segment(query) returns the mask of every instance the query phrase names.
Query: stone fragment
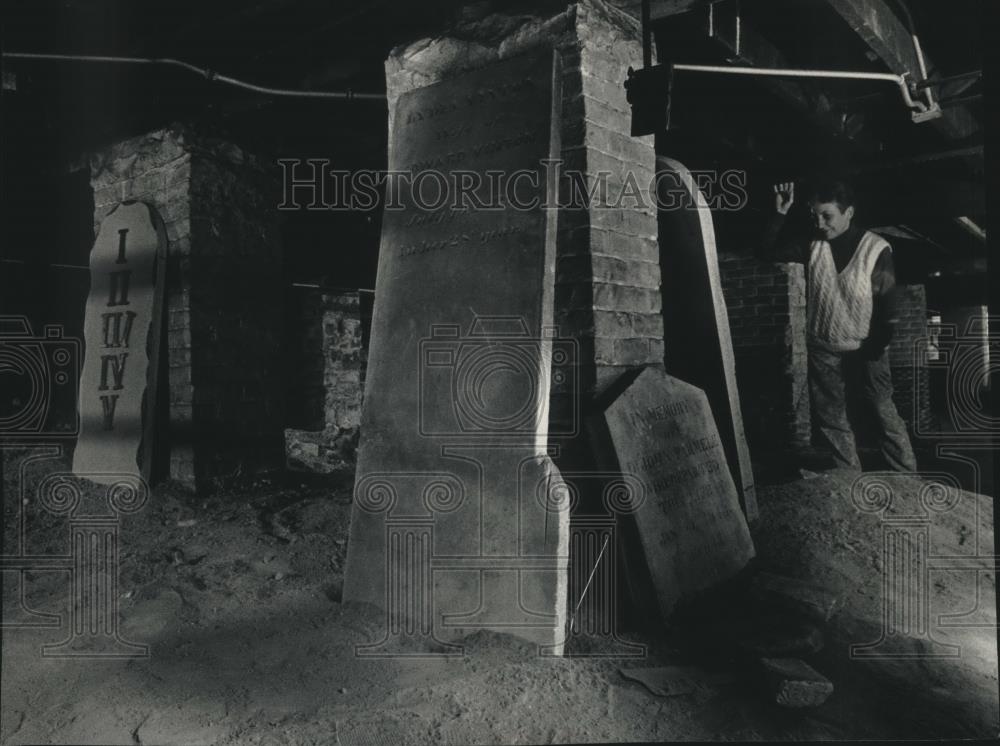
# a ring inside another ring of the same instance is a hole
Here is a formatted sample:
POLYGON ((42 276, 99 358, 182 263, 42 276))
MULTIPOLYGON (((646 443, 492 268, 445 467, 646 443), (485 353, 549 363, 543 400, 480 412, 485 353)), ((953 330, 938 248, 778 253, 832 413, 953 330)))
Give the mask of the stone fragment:
POLYGON ((824 703, 833 692, 834 688, 832 683, 802 660, 789 658, 762 658, 761 663, 764 673, 764 677, 775 702, 781 706, 794 708, 815 707, 824 703))

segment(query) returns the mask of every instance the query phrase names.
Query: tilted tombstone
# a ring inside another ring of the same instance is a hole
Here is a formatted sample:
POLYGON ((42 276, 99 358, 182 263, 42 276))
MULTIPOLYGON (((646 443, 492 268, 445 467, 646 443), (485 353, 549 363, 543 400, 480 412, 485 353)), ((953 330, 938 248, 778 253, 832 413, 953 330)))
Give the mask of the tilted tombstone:
MULTIPOLYGON (((747 520, 754 521, 758 514, 752 465, 744 431, 727 310, 722 290, 712 212, 692 173, 677 161, 660 156, 657 160, 658 231, 660 244, 664 325, 665 368, 668 372, 704 390, 711 405, 727 459, 747 520)), ((734 189, 724 197, 735 204, 739 193, 734 189)))
POLYGON ((753 545, 705 392, 656 368, 646 368, 604 409, 605 441, 595 443, 596 449, 612 449, 620 473, 645 489, 631 491, 636 528, 662 617, 667 618, 682 598, 707 589, 739 572, 754 555, 753 545))
POLYGON ((79 390, 80 431, 74 453, 73 471, 110 485, 123 477, 139 475, 149 479, 152 466, 155 393, 158 387, 158 363, 162 323, 165 264, 167 240, 163 224, 152 208, 142 202, 122 203, 104 219, 90 255, 91 286, 86 305, 84 327, 85 352, 79 390))
POLYGON ((509 59, 399 96, 390 135, 390 171, 410 175, 386 204, 384 215, 343 599, 372 603, 386 611, 385 638, 358 650, 363 655, 425 654, 426 643, 446 644, 478 629, 507 631, 546 646, 559 642, 565 621, 568 514, 558 473, 547 454, 550 363, 573 353, 552 336, 555 254, 555 179, 544 162, 559 154, 560 73, 551 50, 509 59), (441 204, 436 189, 452 189, 464 179, 480 203, 441 204))

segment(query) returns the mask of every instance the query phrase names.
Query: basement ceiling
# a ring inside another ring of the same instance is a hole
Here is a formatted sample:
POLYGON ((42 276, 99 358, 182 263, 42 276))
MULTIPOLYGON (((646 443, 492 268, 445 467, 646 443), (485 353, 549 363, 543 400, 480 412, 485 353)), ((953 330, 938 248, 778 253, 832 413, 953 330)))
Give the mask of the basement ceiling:
MULTIPOLYGON (((943 121, 914 124, 892 85, 838 81, 797 84, 782 95, 759 79, 687 81, 675 101, 691 126, 670 135, 677 148, 710 167, 727 158, 747 166, 761 184, 769 178, 796 178, 826 157, 850 172, 869 194, 878 196, 879 211, 869 216, 876 225, 903 226, 929 240, 924 271, 961 270, 981 265, 986 246, 960 217, 984 226, 982 99, 969 100, 946 109, 943 121)), ((384 92, 384 59, 393 46, 440 31, 459 17, 476 17, 497 9, 531 12, 565 7, 565 3, 464 3, 453 1, 334 3, 317 0, 275 0, 153 3, 149 0, 35 0, 15 8, 4 6, 3 51, 174 58, 263 85, 293 89, 384 92)), ((188 72, 168 68, 16 61, 5 64, 3 142, 6 170, 19 161, 62 173, 79 154, 114 140, 183 119, 202 120, 251 148, 280 155, 333 155, 346 168, 385 166, 385 102, 320 102, 270 98, 213 84, 188 72)), ((717 0, 715 7, 739 14, 747 56, 762 48, 788 66, 878 71, 892 70, 892 62, 872 44, 870 29, 856 28, 850 13, 873 14, 905 25, 904 7, 894 0, 717 0)), ((967 72, 982 67, 984 0, 910 1, 907 5, 927 56, 933 61, 931 77, 967 72)), ((731 56, 705 29, 708 0, 651 0, 657 43, 678 61, 714 59, 724 64, 731 56)), ((982 84, 965 80, 944 89, 951 98, 976 96, 982 84)), ((614 5, 637 18, 641 4, 633 0, 614 0, 614 5)), ((912 56, 908 38, 887 41, 912 56)))

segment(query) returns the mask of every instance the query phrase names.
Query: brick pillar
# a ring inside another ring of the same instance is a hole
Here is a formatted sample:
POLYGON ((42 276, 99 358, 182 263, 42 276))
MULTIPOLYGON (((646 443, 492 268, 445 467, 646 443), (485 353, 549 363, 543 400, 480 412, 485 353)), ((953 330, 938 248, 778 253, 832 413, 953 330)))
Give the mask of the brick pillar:
POLYGON ((923 363, 927 356, 918 353, 918 346, 926 347, 929 334, 928 327, 928 315, 924 285, 902 285, 898 287, 897 322, 895 333, 889 349, 889 355, 894 391, 894 400, 898 410, 912 432, 918 425, 923 432, 929 431, 932 423, 930 404, 929 371, 923 363))
POLYGON ((167 312, 168 322, 170 476, 192 487, 209 487, 215 477, 256 471, 281 465, 284 404, 280 344, 282 325, 281 251, 274 188, 281 181, 252 156, 232 144, 200 136, 182 127, 171 127, 117 143, 91 157, 91 183, 94 190, 96 226, 122 200, 140 200, 151 204, 166 223, 168 242, 167 312))
POLYGON ((808 446, 810 437, 810 417, 807 375, 805 286, 804 269, 800 264, 773 264, 742 256, 720 255, 720 267, 730 326, 747 438, 755 453, 777 453, 796 447, 808 446))
MULTIPOLYGON (((659 254, 655 205, 624 200, 621 208, 599 203, 588 210, 569 209, 561 215, 557 271, 557 318, 571 332, 593 345, 593 390, 599 392, 631 366, 662 365, 664 351, 661 307, 659 254)), ((607 174, 609 202, 615 199, 629 179, 644 189, 652 182, 655 171, 655 154, 652 137, 636 138, 630 135, 631 113, 623 86, 628 67, 643 57, 638 27, 600 3, 579 3, 576 7, 575 39, 568 57, 568 87, 564 91, 564 127, 563 154, 566 169, 586 172, 588 185, 601 174, 607 174), (577 69, 570 66, 577 54, 579 60, 577 69)), ((592 391, 585 387, 584 397, 592 391)))
POLYGON ((367 359, 363 343, 362 322, 359 292, 323 294, 324 407, 324 454, 328 463, 353 469, 359 436, 364 377, 367 359))
POLYGON ((366 358, 363 336, 360 297, 359 292, 326 293, 313 289, 302 298, 301 337, 304 348, 302 381, 305 385, 294 387, 289 391, 289 402, 295 409, 309 414, 309 418, 299 423, 302 429, 285 430, 287 464, 295 469, 323 473, 354 469, 360 429, 360 419, 366 358), (318 379, 318 388, 312 383, 318 379))
MULTIPOLYGON (((462 19, 454 29, 430 40, 423 40, 394 49, 385 63, 391 125, 396 99, 406 91, 425 86, 502 59, 546 47, 556 48, 561 59, 562 83, 561 157, 563 173, 575 169, 586 177, 585 189, 602 171, 608 175, 608 192, 612 200, 630 173, 645 193, 654 175, 655 159, 652 137, 635 138, 630 135, 631 114, 623 86, 627 68, 642 59, 639 24, 599 0, 586 0, 565 7, 506 15, 501 12, 462 19)), ((619 207, 596 205, 579 209, 561 209, 558 218, 555 319, 562 335, 575 337, 581 348, 580 379, 583 404, 630 366, 662 365, 663 349, 657 221, 653 205, 639 206, 628 200, 619 207)), ((560 417, 560 402, 553 401, 553 418, 560 417)), ((565 197, 565 177, 559 187, 565 197)))

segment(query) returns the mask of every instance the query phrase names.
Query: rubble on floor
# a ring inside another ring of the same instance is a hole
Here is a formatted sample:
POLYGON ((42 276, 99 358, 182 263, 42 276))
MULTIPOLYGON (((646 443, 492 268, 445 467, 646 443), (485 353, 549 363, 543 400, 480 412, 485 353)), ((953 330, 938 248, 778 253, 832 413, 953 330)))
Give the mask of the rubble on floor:
MULTIPOLYGON (((43 658, 39 647, 66 637, 65 629, 5 629, 1 742, 7 744, 48 742, 230 744, 403 742, 407 743, 542 743, 685 740, 800 740, 987 737, 998 731, 993 565, 979 556, 992 546, 992 501, 969 493, 936 492, 920 480, 904 477, 879 478, 897 504, 877 513, 857 495, 854 475, 829 472, 814 478, 759 489, 760 519, 752 526, 759 557, 727 588, 730 596, 701 610, 700 637, 679 616, 668 628, 648 633, 624 624, 621 642, 646 645, 644 658, 538 657, 533 647, 505 634, 482 633, 463 641, 463 654, 449 658, 361 659, 354 649, 384 636, 385 616, 367 606, 340 603, 352 485, 350 479, 257 481, 212 498, 200 498, 172 485, 157 487, 144 510, 122 519, 118 600, 123 638, 151 646, 149 659, 92 661, 43 658), (910 652, 933 652, 940 645, 961 646, 958 658, 891 658, 851 654, 880 639, 883 611, 884 537, 896 529, 893 520, 924 504, 939 508, 925 520, 931 566, 942 555, 953 564, 930 572, 931 635, 902 635, 910 652), (769 690, 761 658, 797 659, 828 681, 833 690, 800 668, 782 673, 769 690), (942 619, 983 626, 941 626, 942 619)), ((65 614, 68 584, 59 572, 29 572, 24 600, 36 612, 65 614)), ((66 525, 29 505, 31 546, 39 552, 65 551, 66 525)), ((5 495, 16 495, 15 470, 4 469, 5 495)), ((5 582, 4 614, 18 603, 5 582)), ((568 652, 588 652, 583 643, 568 652)))

